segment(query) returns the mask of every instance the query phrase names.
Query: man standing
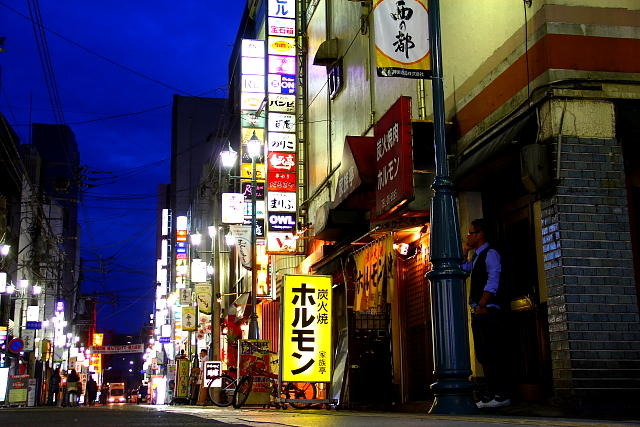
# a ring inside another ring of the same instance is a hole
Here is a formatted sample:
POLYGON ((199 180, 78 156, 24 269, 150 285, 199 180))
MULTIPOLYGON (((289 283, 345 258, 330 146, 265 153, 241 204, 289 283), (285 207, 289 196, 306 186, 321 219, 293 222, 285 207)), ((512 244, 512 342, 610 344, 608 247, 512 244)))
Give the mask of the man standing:
POLYGON ((500 254, 489 244, 487 225, 483 219, 475 219, 471 224, 464 247, 465 258, 470 249, 474 250, 473 258, 462 265, 463 270, 470 273, 471 283, 469 295, 469 302, 472 312, 471 324, 473 333, 475 354, 483 368, 488 390, 476 404, 480 408, 493 408, 511 405, 508 395, 507 372, 503 309, 500 299, 502 270, 500 254))

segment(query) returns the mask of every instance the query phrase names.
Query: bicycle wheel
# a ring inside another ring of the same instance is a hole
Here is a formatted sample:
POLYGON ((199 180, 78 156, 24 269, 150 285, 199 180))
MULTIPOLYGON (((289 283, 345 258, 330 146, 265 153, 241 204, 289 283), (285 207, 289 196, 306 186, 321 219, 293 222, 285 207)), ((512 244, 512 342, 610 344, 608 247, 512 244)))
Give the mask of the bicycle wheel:
POLYGON ((238 383, 233 396, 233 407, 237 409, 241 407, 246 401, 251 391, 253 382, 253 378, 250 376, 243 376, 238 383))
POLYGON ((235 379, 227 375, 221 375, 211 380, 208 390, 209 398, 215 406, 226 407, 232 404, 237 383, 235 379), (212 387, 212 384, 216 384, 217 387, 212 387))
POLYGON ((295 402, 296 399, 309 400, 315 399, 317 394, 315 383, 295 382, 290 382, 287 387, 287 393, 288 399, 291 399, 290 403, 292 407, 299 409, 306 409, 310 407, 313 403, 305 402, 295 402))

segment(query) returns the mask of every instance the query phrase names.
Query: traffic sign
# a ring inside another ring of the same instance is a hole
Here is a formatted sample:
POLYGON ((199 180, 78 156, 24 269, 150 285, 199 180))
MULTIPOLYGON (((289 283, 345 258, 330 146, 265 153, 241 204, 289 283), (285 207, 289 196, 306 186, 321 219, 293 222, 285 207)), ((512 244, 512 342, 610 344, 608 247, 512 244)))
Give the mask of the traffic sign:
POLYGON ((15 338, 10 341, 9 342, 8 346, 8 350, 12 353, 16 354, 21 352, 23 350, 24 346, 24 341, 19 338, 15 338))

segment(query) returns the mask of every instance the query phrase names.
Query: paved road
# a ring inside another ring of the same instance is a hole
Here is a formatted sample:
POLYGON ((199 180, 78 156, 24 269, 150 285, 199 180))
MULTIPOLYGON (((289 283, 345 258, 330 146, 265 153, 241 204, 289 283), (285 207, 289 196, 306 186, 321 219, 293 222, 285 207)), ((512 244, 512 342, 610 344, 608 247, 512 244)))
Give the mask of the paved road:
POLYGON ((124 427, 143 426, 210 426, 235 425, 229 423, 217 421, 191 415, 186 413, 164 412, 150 406, 125 405, 121 404, 95 407, 57 408, 46 407, 28 408, 16 408, 0 409, 0 426, 5 427, 22 426, 87 426, 91 427, 108 426, 120 426, 124 427))
POLYGON ((0 427, 23 426, 53 426, 57 425, 98 427, 103 426, 120 426, 124 427, 143 426, 249 426, 272 427, 294 426, 325 427, 361 426, 370 427, 411 426, 445 427, 514 426, 555 426, 566 427, 571 426, 590 427, 639 425, 632 422, 597 421, 553 418, 542 418, 484 415, 469 417, 431 416, 424 414, 388 413, 316 410, 282 410, 246 409, 236 410, 228 408, 167 406, 109 405, 104 407, 80 408, 51 408, 47 407, 31 408, 0 409, 0 427))

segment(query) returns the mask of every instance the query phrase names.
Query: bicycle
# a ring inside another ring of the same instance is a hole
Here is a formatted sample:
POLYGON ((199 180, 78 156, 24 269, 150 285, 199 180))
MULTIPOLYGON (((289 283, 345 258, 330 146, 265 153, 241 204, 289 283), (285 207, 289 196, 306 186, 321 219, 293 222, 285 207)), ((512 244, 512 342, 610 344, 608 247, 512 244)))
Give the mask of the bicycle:
MULTIPOLYGON (((270 405, 280 409, 285 409, 287 402, 293 407, 297 409, 307 409, 314 403, 309 400, 314 400, 317 395, 317 389, 315 383, 297 382, 291 382, 278 384, 278 375, 272 372, 279 370, 277 368, 278 360, 271 361, 269 365, 276 365, 268 370, 265 362, 262 358, 254 357, 246 368, 247 374, 241 377, 237 385, 233 398, 233 405, 236 409, 241 407, 246 401, 253 388, 254 377, 267 377, 269 382, 270 405)), ((272 352, 267 353, 276 354, 272 352)))
MULTIPOLYGON (((260 357, 253 356, 246 369, 246 374, 239 379, 233 398, 233 407, 237 409, 244 405, 253 388, 254 377, 266 377, 269 383, 268 387, 269 391, 270 399, 269 405, 273 405, 274 407, 284 409, 287 405, 279 403, 278 398, 285 396, 278 392, 283 389, 279 389, 277 379, 279 374, 273 373, 278 368, 269 368, 266 361, 260 357)), ((279 360, 275 360, 267 363, 277 366, 279 360)), ((277 354, 269 351, 266 353, 277 354)))
POLYGON ((235 391, 237 387, 237 379, 226 374, 222 374, 211 379, 208 384, 208 394, 211 401, 214 405, 221 407, 226 407, 232 404, 234 400, 235 391))
POLYGON ((284 394, 285 394, 288 402, 293 407, 297 409, 308 409, 314 403, 309 401, 316 399, 317 393, 317 388, 315 383, 303 382, 289 382, 282 385, 284 394))

